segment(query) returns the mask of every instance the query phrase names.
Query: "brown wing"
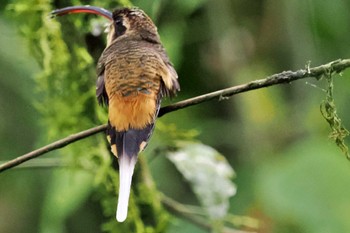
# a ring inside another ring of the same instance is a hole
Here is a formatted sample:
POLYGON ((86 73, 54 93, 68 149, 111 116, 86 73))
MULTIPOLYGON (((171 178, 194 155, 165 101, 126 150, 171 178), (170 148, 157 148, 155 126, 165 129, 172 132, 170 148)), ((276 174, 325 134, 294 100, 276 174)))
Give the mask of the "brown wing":
POLYGON ((162 77, 163 82, 164 84, 162 89, 162 93, 166 96, 172 97, 175 96, 177 91, 180 91, 180 86, 178 82, 178 77, 177 73, 169 59, 162 45, 159 49, 159 53, 164 63, 167 68, 167 75, 163 76, 162 77))
POLYGON ((98 64, 97 69, 97 73, 98 77, 96 81, 96 96, 98 100, 98 103, 103 106, 104 105, 108 106, 109 102, 108 96, 105 88, 104 75, 104 62, 102 58, 101 60, 102 56, 99 61, 98 64))
POLYGON ((164 63, 168 71, 166 75, 162 76, 162 79, 164 84, 161 91, 162 91, 163 95, 172 97, 172 96, 176 95, 176 91, 180 91, 180 86, 178 82, 178 77, 177 73, 169 59, 169 58, 164 48, 161 43, 159 38, 158 35, 151 34, 146 32, 142 33, 141 34, 141 38, 146 42, 148 42, 146 46, 150 47, 156 51, 159 55, 161 59, 164 63))

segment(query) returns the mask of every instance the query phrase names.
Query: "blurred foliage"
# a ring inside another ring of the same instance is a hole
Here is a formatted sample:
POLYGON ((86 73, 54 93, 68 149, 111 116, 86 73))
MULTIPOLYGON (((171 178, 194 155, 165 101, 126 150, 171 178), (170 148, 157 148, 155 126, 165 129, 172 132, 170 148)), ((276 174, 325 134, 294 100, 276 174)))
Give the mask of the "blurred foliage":
MULTIPOLYGON (((347 220, 350 216, 347 197, 349 165, 332 143, 327 138, 329 127, 322 118, 319 107, 329 90, 327 79, 318 81, 311 80, 245 93, 227 101, 207 103, 169 114, 159 119, 156 130, 148 148, 140 158, 136 171, 130 203, 129 217, 125 223, 117 223, 114 219, 117 196, 118 175, 103 134, 91 137, 47 156, 55 157, 70 166, 53 169, 17 169, 0 175, 0 217, 0 232, 170 232, 205 232, 201 228, 164 210, 160 202, 162 193, 182 203, 200 206, 203 202, 191 182, 184 182, 183 175, 189 171, 178 168, 198 164, 190 159, 189 164, 173 164, 164 154, 196 151, 196 146, 182 147, 176 142, 180 140, 192 145, 201 144, 206 154, 212 151, 207 145, 217 149, 235 169, 237 193, 230 201, 229 215, 224 219, 232 227, 261 232, 347 232, 350 228, 347 220)), ((180 76, 181 92, 173 101, 253 80, 286 70, 303 68, 309 62, 313 66, 349 56, 350 3, 346 0, 324 1, 230 0, 156 1, 140 0, 129 1, 73 0, 4 0, 0 6, 0 44, 0 67, 0 136, 1 160, 5 160, 72 133, 106 122, 106 110, 97 106, 95 98, 95 64, 105 45, 105 35, 101 34, 105 21, 92 15, 73 15, 51 20, 47 14, 53 9, 71 5, 89 4, 112 9, 119 5, 135 5, 146 11, 155 21, 164 45, 180 76)), ((337 102, 337 108, 329 108, 335 119, 342 119, 342 126, 350 126, 349 96, 350 72, 346 71, 340 76, 332 76, 332 96, 327 103, 337 102)), ((192 154, 200 157, 201 151, 192 154)))
MULTIPOLYGON (((296 145, 291 146, 285 153, 285 157, 275 158, 262 166, 258 169, 257 190, 260 194, 258 198, 266 212, 277 224, 273 225, 273 232, 348 232, 350 229, 350 225, 347 219, 349 215, 349 199, 347 194, 350 190, 349 175, 350 175, 349 164, 344 162, 344 157, 338 156, 335 158, 333 154, 337 154, 337 149, 331 147, 324 143, 325 139, 316 138, 296 145)), ((269 224, 270 220, 264 223, 269 224)))

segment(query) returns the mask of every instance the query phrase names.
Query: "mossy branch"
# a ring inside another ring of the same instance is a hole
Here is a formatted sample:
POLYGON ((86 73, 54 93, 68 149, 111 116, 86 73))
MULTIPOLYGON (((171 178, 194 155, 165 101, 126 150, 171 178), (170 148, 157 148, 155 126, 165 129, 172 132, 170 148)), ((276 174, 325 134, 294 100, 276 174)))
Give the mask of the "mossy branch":
POLYGON ((350 161, 350 155, 349 150, 344 140, 349 134, 349 131, 342 125, 341 120, 337 113, 335 102, 333 96, 333 77, 331 73, 330 72, 325 76, 328 84, 328 87, 326 91, 326 99, 321 102, 320 109, 321 113, 330 126, 332 131, 329 136, 330 138, 334 140, 337 145, 347 157, 350 161))
MULTIPOLYGON (((294 81, 307 78, 315 78, 318 80, 324 76, 329 78, 335 73, 340 73, 350 67, 350 59, 338 59, 340 60, 333 61, 326 64, 311 68, 309 67, 295 71, 286 71, 272 75, 266 78, 253 81, 243 84, 220 90, 195 97, 172 104, 161 108, 159 113, 159 117, 171 112, 218 98, 219 101, 227 99, 234 95, 253 90, 280 84, 288 84, 294 81)), ((106 130, 107 125, 101 125, 69 136, 38 149, 6 162, 0 165, 0 172, 13 168, 27 161, 42 155, 93 135, 106 130)), ((338 117, 330 117, 322 110, 323 115, 332 127, 333 131, 341 128, 341 132, 347 132, 345 128, 335 121, 339 121, 338 117), (337 127, 333 127, 335 124, 337 127)), ((347 152, 347 148, 344 143, 344 134, 336 134, 342 137, 335 137, 336 143, 342 148, 344 152, 347 152)), ((328 91, 328 96, 322 106, 328 106, 330 103, 333 107, 330 112, 332 112, 334 116, 335 109, 333 100, 328 91)), ((329 81, 329 85, 333 84, 329 81)))

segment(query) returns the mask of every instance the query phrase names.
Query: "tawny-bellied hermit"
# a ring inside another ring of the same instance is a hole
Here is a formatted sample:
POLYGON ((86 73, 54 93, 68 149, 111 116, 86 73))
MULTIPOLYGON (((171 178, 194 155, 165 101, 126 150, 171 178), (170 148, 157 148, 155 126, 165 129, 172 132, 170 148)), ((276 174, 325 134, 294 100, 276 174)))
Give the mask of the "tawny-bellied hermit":
POLYGON ((153 131, 156 118, 159 110, 162 97, 175 95, 180 88, 178 81, 178 76, 161 43, 156 27, 150 18, 141 10, 137 8, 125 8, 117 9, 112 13, 102 8, 90 6, 74 6, 53 11, 51 15, 63 15, 71 13, 89 13, 102 15, 111 21, 107 38, 107 45, 98 62, 97 69, 96 95, 100 104, 108 106, 109 117, 107 135, 113 154, 118 157, 120 178, 118 203, 116 217, 119 222, 126 220, 132 178, 138 155, 146 146, 153 131))

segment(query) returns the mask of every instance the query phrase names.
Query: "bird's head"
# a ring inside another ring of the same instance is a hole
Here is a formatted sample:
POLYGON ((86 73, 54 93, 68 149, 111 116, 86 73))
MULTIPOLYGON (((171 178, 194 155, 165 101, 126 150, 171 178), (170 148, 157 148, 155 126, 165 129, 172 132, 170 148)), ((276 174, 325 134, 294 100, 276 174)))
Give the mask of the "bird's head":
POLYGON ((112 16, 113 20, 109 26, 108 34, 107 39, 107 45, 111 44, 121 36, 125 36, 133 38, 137 38, 153 40, 158 43, 159 37, 157 32, 157 28, 152 21, 149 16, 148 16, 141 10, 137 8, 123 8, 114 10, 112 16))
POLYGON ((75 6, 71 7, 68 7, 56 10, 50 13, 53 16, 60 16, 68 14, 77 13, 87 13, 100 15, 110 20, 110 23, 107 30, 108 31, 107 40, 107 47, 114 42, 119 38, 123 36, 127 36, 134 39, 136 38, 148 40, 148 41, 157 43, 161 41, 159 41, 159 37, 157 32, 157 28, 150 18, 141 9, 135 8, 120 8, 113 11, 113 13, 105 9, 97 7, 91 6, 75 6))

